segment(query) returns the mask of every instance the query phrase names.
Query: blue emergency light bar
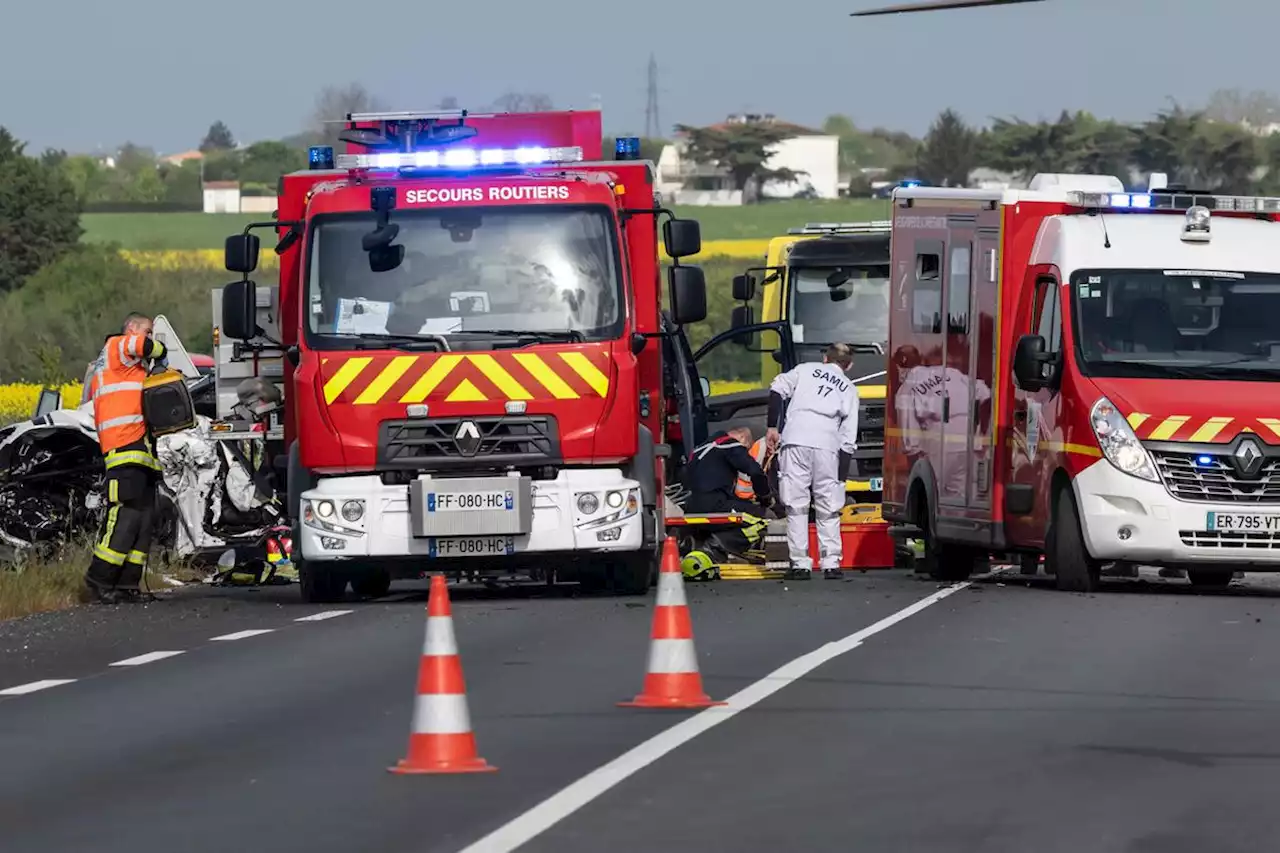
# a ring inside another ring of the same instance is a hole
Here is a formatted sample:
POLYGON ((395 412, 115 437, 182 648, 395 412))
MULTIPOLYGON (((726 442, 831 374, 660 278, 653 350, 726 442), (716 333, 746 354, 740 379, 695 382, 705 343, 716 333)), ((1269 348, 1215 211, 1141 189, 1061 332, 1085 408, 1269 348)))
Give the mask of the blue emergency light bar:
POLYGON ((337 157, 337 167, 341 169, 373 169, 377 170, 418 169, 460 170, 491 167, 503 167, 581 162, 584 154, 580 147, 522 147, 513 149, 482 149, 460 148, 401 153, 344 154, 337 157))
POLYGON ((334 149, 330 146, 314 146, 309 148, 308 155, 309 169, 314 170, 331 170, 335 168, 335 160, 334 149))
POLYGON ((1186 211, 1194 207, 1203 207, 1213 211, 1261 213, 1280 213, 1280 198, 1200 194, 1180 192, 1118 193, 1071 191, 1066 194, 1068 204, 1093 209, 1186 211))

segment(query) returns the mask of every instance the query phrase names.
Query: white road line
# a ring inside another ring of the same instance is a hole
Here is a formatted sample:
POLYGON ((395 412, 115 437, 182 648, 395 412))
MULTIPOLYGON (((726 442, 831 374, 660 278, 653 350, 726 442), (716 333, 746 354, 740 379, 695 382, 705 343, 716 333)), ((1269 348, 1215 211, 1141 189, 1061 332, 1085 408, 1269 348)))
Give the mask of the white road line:
POLYGON ((265 634, 271 633, 276 629, 252 629, 233 633, 212 638, 211 641, 233 641, 248 638, 265 634))
POLYGON ((639 771, 701 734, 760 702, 824 664, 860 646, 864 640, 887 629, 970 585, 966 582, 939 591, 847 637, 827 644, 786 664, 730 697, 725 706, 710 708, 669 728, 578 780, 468 847, 459 853, 510 853, 639 771))
POLYGON ((23 695, 58 686, 74 683, 75 679, 49 679, 30 683, 6 689, 0 690, 0 696, 12 696, 23 695))
POLYGON ((176 656, 185 653, 182 651, 156 651, 131 658, 115 662, 109 665, 113 667, 134 666, 141 665, 176 656))
POLYGON ((303 622, 322 621, 344 615, 352 614, 355 611, 349 610, 337 610, 333 611, 326 611, 295 619, 294 622, 303 622))

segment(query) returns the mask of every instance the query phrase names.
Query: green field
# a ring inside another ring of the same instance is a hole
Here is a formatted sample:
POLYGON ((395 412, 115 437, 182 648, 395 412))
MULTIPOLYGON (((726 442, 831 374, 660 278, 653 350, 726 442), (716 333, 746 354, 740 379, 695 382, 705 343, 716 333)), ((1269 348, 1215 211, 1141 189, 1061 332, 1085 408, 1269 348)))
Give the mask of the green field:
MULTIPOLYGON (((240 231, 247 222, 269 219, 265 214, 130 213, 126 214, 85 214, 82 218, 86 241, 119 243, 124 249, 153 250, 221 249, 227 235, 240 231)), ((685 207, 676 209, 677 215, 699 219, 702 224, 704 240, 758 239, 770 237, 807 222, 858 221, 888 217, 888 201, 863 200, 831 201, 780 201, 740 207, 685 207)))

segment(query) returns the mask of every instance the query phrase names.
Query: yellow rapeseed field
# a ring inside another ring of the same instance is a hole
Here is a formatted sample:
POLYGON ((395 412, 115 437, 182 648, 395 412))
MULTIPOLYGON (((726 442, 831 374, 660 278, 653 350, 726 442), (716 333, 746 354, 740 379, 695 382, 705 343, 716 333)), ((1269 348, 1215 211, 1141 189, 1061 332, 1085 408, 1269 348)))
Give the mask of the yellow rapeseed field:
MULTIPOLYGON (((124 250, 121 254, 131 263, 140 268, 164 271, 177 271, 189 269, 224 270, 224 251, 216 249, 196 250, 172 250, 156 251, 124 250)), ((699 258, 724 257, 739 259, 761 259, 766 255, 768 239, 745 239, 741 240, 721 240, 705 241, 699 258)), ((272 251, 262 251, 260 259, 259 269, 275 269, 278 265, 278 258, 272 251)))
MULTIPOLYGON (((32 416, 41 390, 43 386, 35 383, 16 383, 0 386, 0 425, 7 424, 28 419, 32 416)), ((82 391, 82 384, 77 382, 61 386, 63 408, 72 408, 78 405, 82 391)))

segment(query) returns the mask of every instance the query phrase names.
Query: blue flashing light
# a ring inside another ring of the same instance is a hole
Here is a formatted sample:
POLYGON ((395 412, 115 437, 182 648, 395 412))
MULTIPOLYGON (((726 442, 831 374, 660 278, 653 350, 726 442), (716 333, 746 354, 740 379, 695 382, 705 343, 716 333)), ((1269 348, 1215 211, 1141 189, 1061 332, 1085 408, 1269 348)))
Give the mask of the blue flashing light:
POLYGON ((581 161, 584 153, 580 147, 531 147, 510 149, 483 149, 457 148, 400 153, 345 154, 336 158, 339 169, 418 170, 424 169, 463 170, 479 168, 532 166, 581 161))
POLYGON ((924 184, 921 179, 907 178, 900 181, 899 186, 905 188, 920 187, 924 184))
POLYGON ((618 137, 615 141, 615 159, 620 161, 629 160, 637 160, 641 159, 640 137, 618 137))
POLYGON ((309 169, 314 170, 331 170, 335 168, 335 158, 333 146, 314 146, 309 148, 308 155, 309 169))
POLYGON ((1109 199, 1111 207, 1123 209, 1151 209, 1152 205, 1152 199, 1150 194, 1140 193, 1111 193, 1109 199))
POLYGON ((1214 457, 1207 455, 1201 455, 1196 458, 1197 467, 1211 467, 1214 463, 1214 457))

